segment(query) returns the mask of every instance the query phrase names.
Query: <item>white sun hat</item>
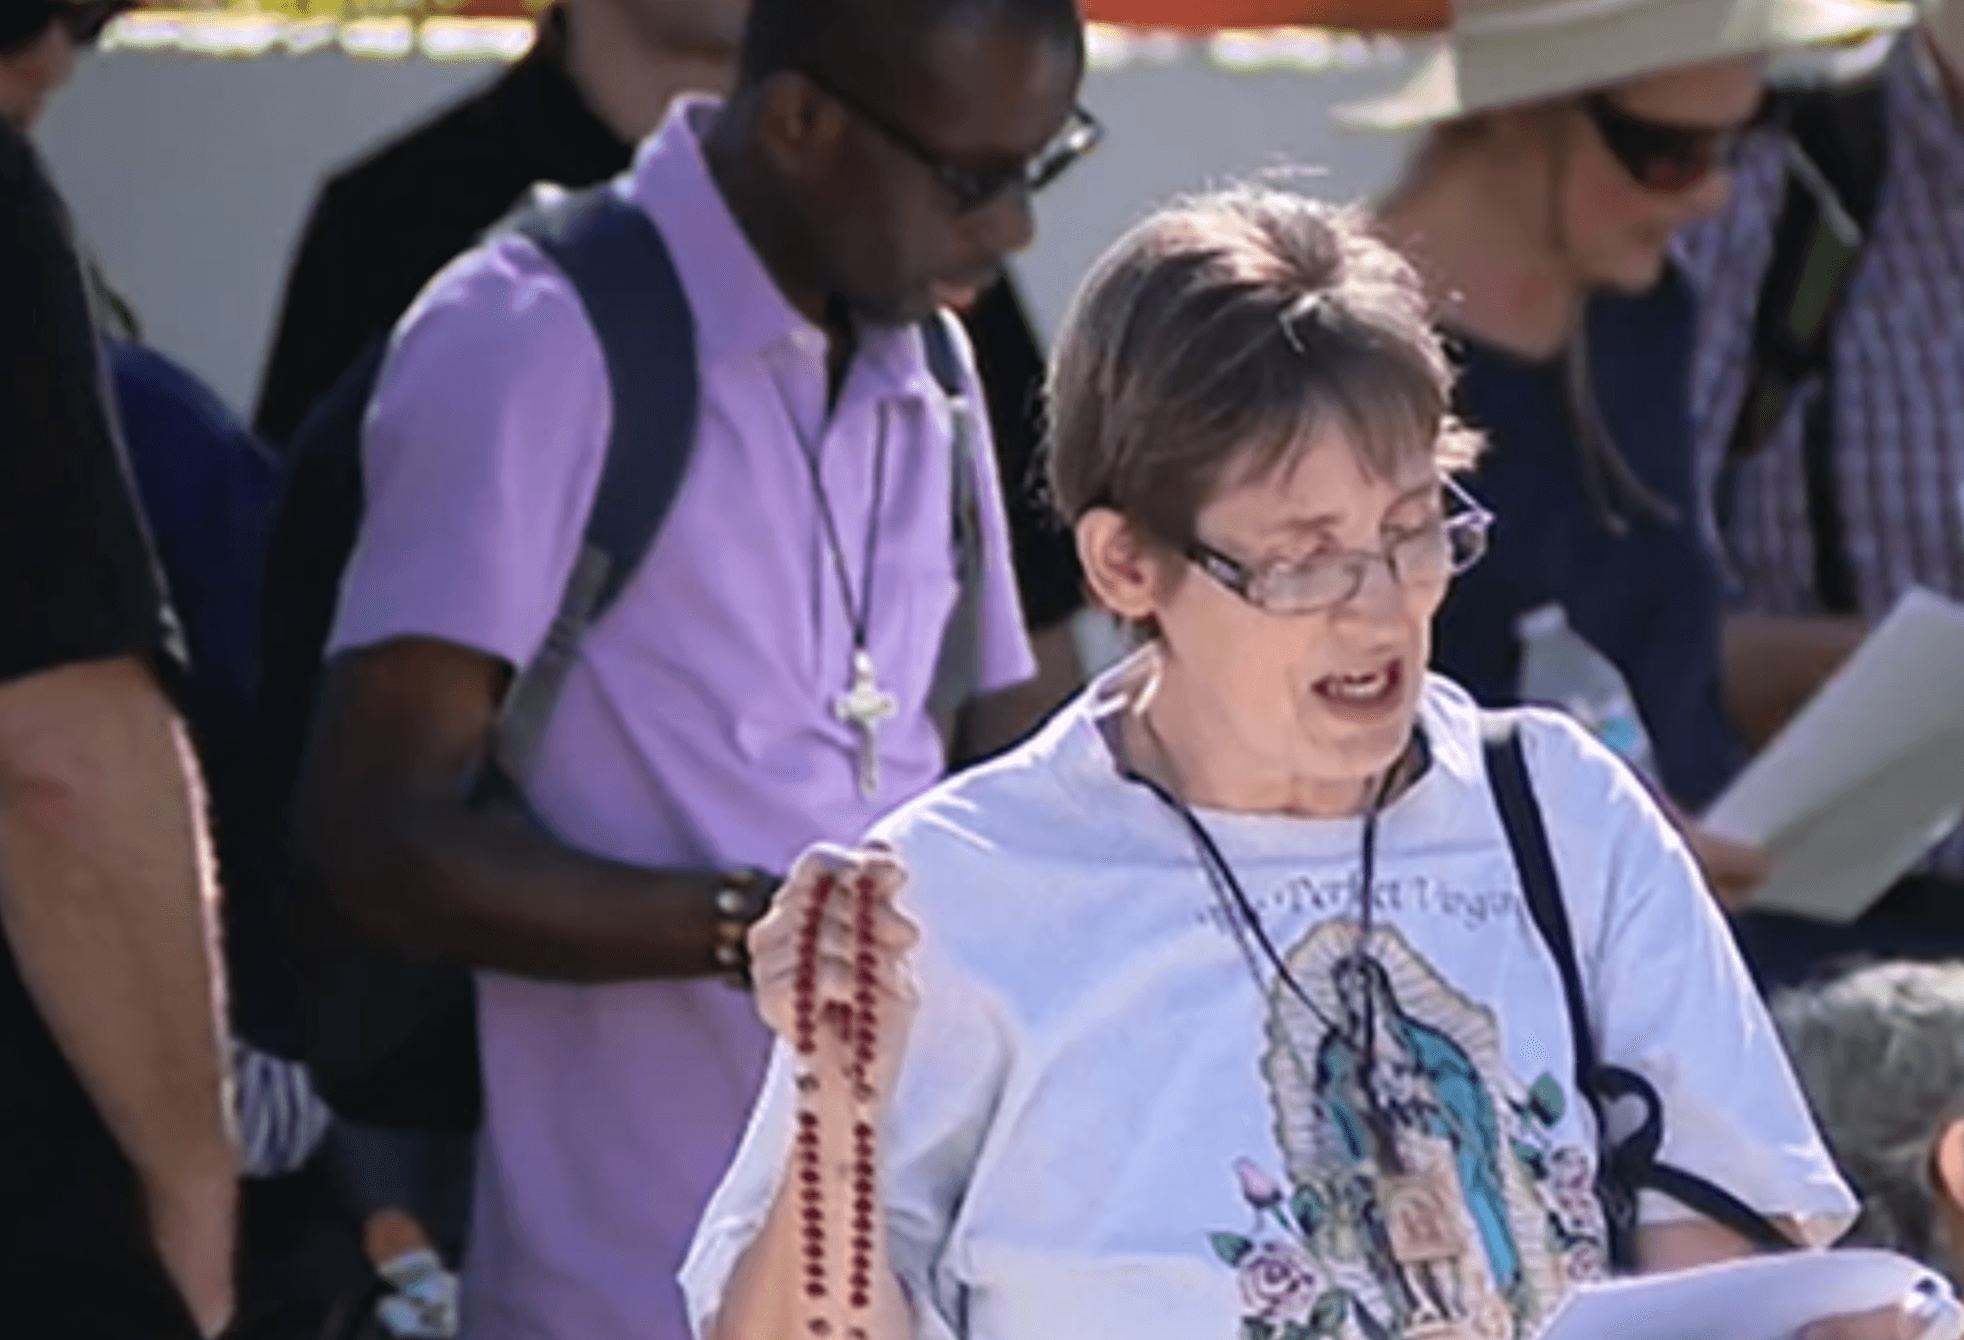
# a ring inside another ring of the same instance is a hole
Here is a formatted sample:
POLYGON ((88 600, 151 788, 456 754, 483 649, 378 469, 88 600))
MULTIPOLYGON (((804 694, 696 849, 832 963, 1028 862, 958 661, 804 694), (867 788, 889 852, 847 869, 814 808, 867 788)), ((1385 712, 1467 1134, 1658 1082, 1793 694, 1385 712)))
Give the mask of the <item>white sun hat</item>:
POLYGON ((1414 79, 1396 93, 1339 109, 1339 119, 1359 129, 1404 131, 1494 109, 1534 103, 1646 75, 1728 58, 1761 56, 1816 43, 1844 40, 1908 25, 1915 17, 1913 6, 1881 0, 1456 0, 1453 23, 1414 79))

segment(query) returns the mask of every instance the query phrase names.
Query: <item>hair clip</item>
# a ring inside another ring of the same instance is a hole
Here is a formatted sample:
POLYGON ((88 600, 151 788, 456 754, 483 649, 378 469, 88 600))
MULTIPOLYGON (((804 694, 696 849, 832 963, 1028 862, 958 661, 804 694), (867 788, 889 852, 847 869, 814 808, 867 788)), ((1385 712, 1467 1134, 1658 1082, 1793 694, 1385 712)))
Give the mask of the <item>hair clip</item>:
POLYGON ((1284 337, 1297 354, 1307 358, 1308 350, 1296 329, 1294 324, 1298 314, 1286 309, 1278 315, 1278 321, 1284 337))
POLYGON ((1304 321, 1320 322, 1331 301, 1331 295, 1323 291, 1304 293, 1282 310, 1277 317, 1285 338, 1297 353, 1305 357, 1309 357, 1309 350, 1297 324, 1304 321))

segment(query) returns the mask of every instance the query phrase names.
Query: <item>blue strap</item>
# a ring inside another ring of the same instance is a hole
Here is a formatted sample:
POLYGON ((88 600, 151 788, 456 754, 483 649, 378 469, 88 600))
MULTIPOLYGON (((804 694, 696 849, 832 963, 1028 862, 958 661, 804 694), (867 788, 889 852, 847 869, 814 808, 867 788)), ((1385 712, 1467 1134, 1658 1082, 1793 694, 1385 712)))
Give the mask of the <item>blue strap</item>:
POLYGON ((574 285, 603 353, 612 399, 612 426, 602 475, 585 531, 585 545, 608 557, 610 569, 592 613, 596 619, 613 603, 651 546, 680 491, 689 462, 699 414, 699 386, 694 322, 688 299, 663 238, 644 209, 604 185, 522 214, 513 225, 538 247, 574 285))
POLYGON ((577 194, 541 193, 507 225, 534 243, 574 285, 602 351, 611 395, 611 429, 601 475, 578 555, 541 651, 516 675, 501 713, 491 758, 504 779, 522 788, 584 635, 620 594, 653 544, 684 483, 696 433, 700 396, 693 315, 666 245, 646 212, 605 184, 577 194))

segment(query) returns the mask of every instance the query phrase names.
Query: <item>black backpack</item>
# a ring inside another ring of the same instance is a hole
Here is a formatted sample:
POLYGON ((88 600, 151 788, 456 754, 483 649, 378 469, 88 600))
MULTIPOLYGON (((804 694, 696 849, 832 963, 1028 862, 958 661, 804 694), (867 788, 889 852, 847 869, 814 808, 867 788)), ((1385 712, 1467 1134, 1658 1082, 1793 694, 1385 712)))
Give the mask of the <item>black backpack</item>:
POLYGON ((1486 713, 1483 723, 1485 765, 1533 923, 1555 961, 1561 981, 1574 1047, 1574 1087, 1590 1106, 1597 1126, 1598 1148, 1595 1190, 1606 1215, 1611 1265, 1622 1271, 1634 1270, 1638 1196, 1645 1188, 1660 1192, 1766 1250, 1786 1250, 1796 1246, 1777 1225, 1720 1186, 1660 1160, 1665 1116, 1657 1089, 1642 1075, 1600 1060, 1566 906, 1518 733, 1518 713, 1486 713), (1644 1110, 1637 1128, 1619 1140, 1610 1132, 1609 1107, 1628 1098, 1644 1110))
MULTIPOLYGON (((266 839, 288 890, 305 963, 305 1056, 317 1088, 340 1115, 365 1123, 410 1129, 470 1131, 482 1115, 475 996, 468 968, 400 955, 362 942, 289 857, 291 807, 311 726, 341 579, 361 524, 361 426, 387 350, 380 340, 353 364, 306 417, 290 444, 287 481, 268 542, 260 632, 259 734, 269 810, 277 819, 266 839)), ((699 386, 692 313, 663 240, 646 213, 605 185, 573 195, 544 187, 498 227, 526 236, 574 284, 603 352, 613 400, 612 430, 582 546, 543 648, 512 680, 473 801, 520 794, 584 632, 610 608, 652 544, 685 478, 698 420, 699 386)), ((973 687, 975 590, 981 543, 974 488, 974 447, 959 354, 945 314, 922 323, 929 365, 955 416, 954 535, 960 595, 944 639, 931 708, 945 728, 973 687)))
POLYGON ((1722 535, 1732 519, 1739 467, 1764 449, 1798 390, 1818 379, 1819 389, 1803 420, 1802 464, 1806 512, 1813 552, 1813 587, 1818 606, 1827 613, 1854 613, 1857 601, 1834 469, 1833 334, 1879 202, 1887 160, 1886 85, 1879 74, 1845 85, 1782 91, 1771 104, 1786 147, 1787 167, 1782 204, 1775 223, 1773 253, 1755 303, 1748 375, 1717 485, 1715 510, 1722 535))

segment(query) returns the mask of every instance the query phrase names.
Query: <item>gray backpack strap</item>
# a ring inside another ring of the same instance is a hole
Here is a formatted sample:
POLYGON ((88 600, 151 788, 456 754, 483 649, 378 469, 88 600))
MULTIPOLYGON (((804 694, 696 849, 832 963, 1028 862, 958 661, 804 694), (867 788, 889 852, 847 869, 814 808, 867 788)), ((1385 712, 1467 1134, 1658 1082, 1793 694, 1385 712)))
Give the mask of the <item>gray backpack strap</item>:
POLYGON ((604 184, 577 194, 551 194, 520 210, 507 225, 530 240, 568 277, 577 292, 604 356, 612 400, 611 430, 600 480, 574 566, 543 646, 514 679, 503 705, 491 754, 496 773, 516 788, 530 775, 536 754, 586 631, 610 608, 653 544, 684 482, 698 422, 699 390, 693 314, 664 241, 645 211, 604 184))
POLYGON ((952 525, 958 588, 956 602, 945 629, 927 706, 947 746, 953 747, 961 709, 976 692, 980 676, 980 590, 983 562, 983 533, 976 476, 978 463, 976 406, 968 392, 951 313, 940 311, 920 324, 929 367, 948 404, 952 425, 952 525))

